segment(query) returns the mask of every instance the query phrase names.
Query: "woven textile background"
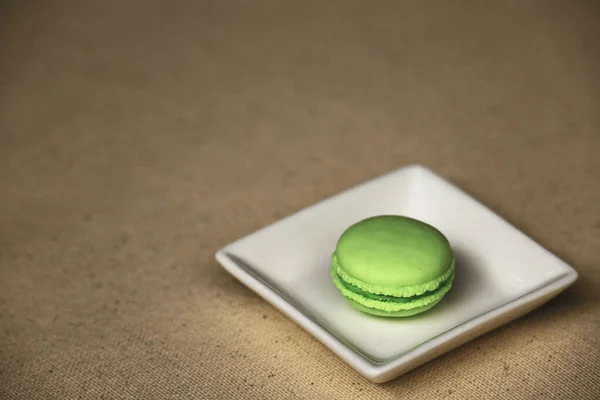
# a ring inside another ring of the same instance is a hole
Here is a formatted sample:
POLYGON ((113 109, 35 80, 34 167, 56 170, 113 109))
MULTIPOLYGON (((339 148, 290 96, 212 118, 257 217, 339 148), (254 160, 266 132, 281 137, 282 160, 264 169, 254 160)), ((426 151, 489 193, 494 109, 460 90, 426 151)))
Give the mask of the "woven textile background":
POLYGON ((348 1, 258 2, 150 1, 3 2, 0 6, 0 399, 296 399, 365 399, 598 398, 600 391, 600 6, 595 1, 348 1), (214 260, 214 252, 227 243, 310 204, 373 177, 413 162, 422 163, 459 185, 578 270, 579 282, 539 310, 465 345, 389 383, 377 385, 362 378, 325 347, 230 276, 214 260))

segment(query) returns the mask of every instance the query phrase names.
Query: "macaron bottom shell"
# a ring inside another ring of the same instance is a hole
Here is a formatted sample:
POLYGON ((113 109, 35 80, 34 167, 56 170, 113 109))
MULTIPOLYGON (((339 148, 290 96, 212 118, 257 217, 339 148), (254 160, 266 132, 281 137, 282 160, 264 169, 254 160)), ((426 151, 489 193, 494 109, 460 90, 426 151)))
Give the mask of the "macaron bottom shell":
POLYGON ((364 306, 356 301, 346 298, 350 305, 356 309, 365 313, 377 316, 384 317, 407 317, 415 315, 426 311, 432 308, 440 302, 442 298, 439 299, 434 302, 427 305, 407 310, 402 310, 390 312, 364 306))

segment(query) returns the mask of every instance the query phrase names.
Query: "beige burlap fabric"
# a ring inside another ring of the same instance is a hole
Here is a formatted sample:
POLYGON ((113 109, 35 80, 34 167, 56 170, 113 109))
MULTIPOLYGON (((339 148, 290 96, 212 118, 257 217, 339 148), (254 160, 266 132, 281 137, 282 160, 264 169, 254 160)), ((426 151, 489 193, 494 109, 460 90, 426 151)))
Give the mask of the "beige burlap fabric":
POLYGON ((600 9, 595 1, 462 2, 241 2, 167 1, 12 2, 0 7, 0 399, 226 399, 257 398, 276 399, 599 398, 600 389, 600 46, 600 9), (580 271, 580 280, 570 289, 532 314, 467 344, 387 384, 375 385, 360 377, 330 351, 225 272, 214 260, 214 251, 233 240, 294 211, 365 180, 412 162, 422 162, 459 185, 580 271))

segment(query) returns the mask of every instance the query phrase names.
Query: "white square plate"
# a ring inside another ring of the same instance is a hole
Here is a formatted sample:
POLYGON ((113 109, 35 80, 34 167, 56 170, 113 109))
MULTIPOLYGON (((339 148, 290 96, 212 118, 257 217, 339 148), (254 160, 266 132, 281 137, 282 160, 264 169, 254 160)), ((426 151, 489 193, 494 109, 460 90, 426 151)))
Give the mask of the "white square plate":
POLYGON ((474 199, 423 166, 411 165, 364 183, 300 211, 226 246, 217 253, 216 257, 226 270, 308 331, 365 377, 376 382, 385 382, 539 306, 566 288, 577 279, 576 271, 474 199), (329 275, 330 257, 342 232, 353 223, 368 217, 382 214, 396 214, 417 218, 438 228, 448 237, 456 257, 456 275, 453 288, 439 304, 431 310, 413 317, 392 319, 369 316, 352 308, 334 286, 329 275))

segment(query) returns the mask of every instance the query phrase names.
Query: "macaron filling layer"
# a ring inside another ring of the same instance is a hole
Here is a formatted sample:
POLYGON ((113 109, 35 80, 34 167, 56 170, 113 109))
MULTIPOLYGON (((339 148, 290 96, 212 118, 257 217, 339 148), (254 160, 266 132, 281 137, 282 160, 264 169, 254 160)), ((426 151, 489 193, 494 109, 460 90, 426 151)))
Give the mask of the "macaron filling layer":
POLYGON ((347 298, 365 307, 390 313, 405 310, 409 310, 426 306, 437 302, 448 292, 451 287, 454 276, 454 263, 451 264, 449 276, 434 289, 415 295, 405 297, 385 295, 368 292, 344 280, 338 273, 334 264, 331 268, 331 274, 335 285, 342 293, 347 298))
POLYGON ((454 271, 455 262, 453 257, 449 266, 444 273, 432 280, 415 285, 399 287, 393 287, 373 285, 353 277, 346 272, 339 263, 337 255, 334 253, 332 256, 332 270, 335 269, 336 273, 342 281, 358 288, 367 293, 384 295, 403 298, 410 297, 433 291, 439 287, 453 275, 454 271))
POLYGON ((439 287, 432 291, 428 291, 419 295, 416 295, 408 297, 400 297, 385 295, 376 294, 367 292, 355 286, 340 279, 340 281, 347 289, 351 291, 367 298, 379 301, 386 302, 407 303, 419 299, 438 294, 446 287, 444 286, 453 280, 453 274, 446 281, 442 282, 439 287))

